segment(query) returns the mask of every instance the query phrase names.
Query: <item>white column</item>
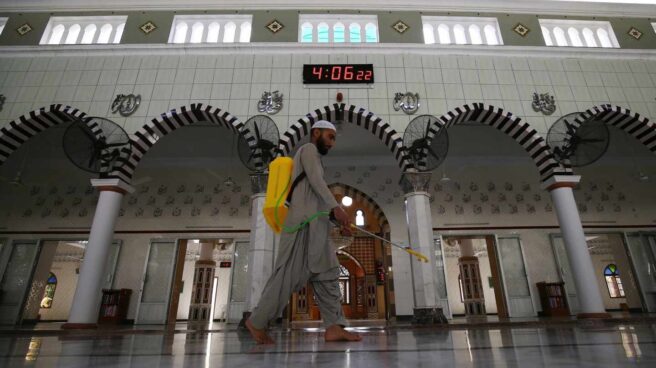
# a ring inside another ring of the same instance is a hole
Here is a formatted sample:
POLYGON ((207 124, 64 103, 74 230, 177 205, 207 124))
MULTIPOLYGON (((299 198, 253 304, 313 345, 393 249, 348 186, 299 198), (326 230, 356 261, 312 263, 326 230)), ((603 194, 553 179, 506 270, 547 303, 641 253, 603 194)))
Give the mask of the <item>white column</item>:
POLYGON ((254 194, 251 199, 251 214, 250 243, 248 271, 248 289, 246 293, 246 311, 252 311, 259 301, 263 290, 266 283, 273 271, 274 259, 275 234, 271 228, 266 222, 263 213, 265 201, 266 181, 269 175, 263 174, 252 174, 251 179, 254 194))
POLYGON ((100 194, 86 248, 68 321, 62 328, 92 328, 96 326, 100 304, 103 274, 105 265, 113 239, 115 225, 118 217, 122 199, 126 193, 135 191, 132 187, 117 179, 92 179, 91 184, 99 190, 100 194))
POLYGON ((437 277, 434 265, 434 244, 432 226, 432 219, 430 207, 430 198, 428 192, 411 192, 405 195, 406 203, 406 213, 409 239, 409 243, 411 247, 429 258, 429 263, 418 262, 415 258, 411 262, 411 266, 413 279, 414 297, 414 302, 415 308, 432 308, 437 306, 437 299, 436 295, 437 287, 437 277))
POLYGON ((550 192, 561 230, 568 258, 570 263, 574 281, 580 304, 579 318, 603 318, 611 316, 605 310, 592 261, 587 245, 584 232, 572 188, 580 181, 580 176, 554 176, 543 185, 550 192))

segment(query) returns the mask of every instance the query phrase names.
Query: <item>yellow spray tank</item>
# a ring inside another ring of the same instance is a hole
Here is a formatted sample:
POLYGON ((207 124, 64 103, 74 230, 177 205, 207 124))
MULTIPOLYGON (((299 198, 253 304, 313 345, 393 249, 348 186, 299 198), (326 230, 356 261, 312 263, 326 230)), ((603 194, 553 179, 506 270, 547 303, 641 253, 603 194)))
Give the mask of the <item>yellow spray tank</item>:
POLYGON ((280 233, 288 213, 288 209, 285 205, 285 200, 289 192, 293 167, 293 159, 288 157, 278 157, 269 164, 269 174, 265 202, 263 212, 266 221, 276 233, 280 233))

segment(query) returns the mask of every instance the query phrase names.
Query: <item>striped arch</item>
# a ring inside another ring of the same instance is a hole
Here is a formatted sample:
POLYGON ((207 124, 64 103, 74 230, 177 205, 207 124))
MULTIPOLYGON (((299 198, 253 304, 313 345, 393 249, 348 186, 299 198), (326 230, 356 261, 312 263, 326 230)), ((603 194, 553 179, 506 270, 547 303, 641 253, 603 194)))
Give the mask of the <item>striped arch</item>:
POLYGON ((365 203, 367 209, 371 211, 376 216, 376 220, 384 233, 389 231, 390 228, 389 223, 381 207, 377 204, 375 200, 363 192, 358 189, 348 185, 340 183, 334 183, 328 186, 334 194, 338 192, 343 195, 365 203))
MULTIPOLYGON (((10 122, 9 125, 0 129, 0 165, 4 164, 12 153, 19 149, 21 146, 31 138, 49 128, 78 119, 84 119, 87 115, 86 113, 73 107, 60 104, 54 104, 49 106, 40 108, 22 116, 10 122)), ((91 126, 93 132, 98 134, 99 130, 91 126)))
POLYGON ((530 156, 538 169, 543 182, 556 175, 572 175, 571 169, 562 166, 555 158, 550 148, 543 137, 529 124, 516 117, 511 113, 490 105, 486 106, 482 103, 470 103, 457 108, 443 115, 434 122, 429 130, 429 137, 433 137, 443 128, 448 128, 459 123, 475 121, 493 127, 514 139, 530 156))
POLYGON ((131 182, 135 171, 139 163, 150 149, 156 144, 158 140, 180 128, 189 125, 199 122, 210 122, 231 130, 235 133, 240 134, 244 137, 249 144, 254 144, 255 139, 247 129, 244 129, 244 124, 228 112, 211 106, 198 103, 171 110, 143 125, 134 135, 132 139, 132 153, 127 161, 115 168, 109 176, 113 178, 119 178, 127 183, 131 182))
POLYGON ((279 155, 288 155, 303 138, 309 134, 312 125, 319 120, 327 120, 332 122, 343 121, 354 124, 363 128, 370 132, 386 146, 392 153, 402 171, 412 167, 412 166, 406 155, 401 135, 396 132, 390 125, 374 114, 365 109, 351 105, 347 108, 345 104, 334 104, 330 106, 325 106, 321 109, 317 109, 300 119, 295 123, 282 135, 279 145, 279 155))
POLYGON ((619 106, 613 106, 609 104, 603 104, 588 109, 576 117, 573 122, 570 122, 575 129, 569 132, 571 136, 582 123, 592 118, 597 118, 609 125, 619 128, 635 138, 649 149, 652 153, 656 154, 656 123, 652 122, 646 117, 619 106))

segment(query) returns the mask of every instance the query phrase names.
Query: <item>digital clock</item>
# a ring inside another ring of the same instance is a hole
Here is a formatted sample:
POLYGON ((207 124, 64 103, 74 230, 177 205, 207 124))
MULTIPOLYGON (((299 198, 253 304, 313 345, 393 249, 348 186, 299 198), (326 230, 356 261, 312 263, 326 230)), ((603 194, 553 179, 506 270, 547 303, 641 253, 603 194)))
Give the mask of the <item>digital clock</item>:
POLYGON ((330 83, 347 84, 355 84, 362 83, 367 84, 374 83, 374 77, 373 64, 304 64, 303 69, 303 84, 326 84, 330 83))

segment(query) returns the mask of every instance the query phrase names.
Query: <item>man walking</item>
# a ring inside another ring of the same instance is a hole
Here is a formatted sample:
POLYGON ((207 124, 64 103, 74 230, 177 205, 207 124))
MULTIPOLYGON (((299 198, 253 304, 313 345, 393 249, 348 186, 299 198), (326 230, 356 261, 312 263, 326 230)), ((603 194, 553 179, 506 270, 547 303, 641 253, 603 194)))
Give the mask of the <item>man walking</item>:
MULTIPOLYGON (((326 330, 325 341, 361 341, 361 336, 344 330, 345 320, 342 309, 340 291, 338 282, 339 272, 339 263, 334 249, 329 243, 330 219, 326 216, 321 216, 294 232, 290 233, 283 231, 280 238, 279 252, 273 273, 267 282, 259 302, 246 322, 246 326, 258 344, 273 344, 273 340, 266 332, 269 321, 280 316, 293 292, 300 290, 309 280, 312 284, 326 330)), ((292 187, 292 192, 285 227, 295 227, 319 211, 329 211, 342 227, 342 233, 348 235, 350 222, 348 215, 338 204, 325 181, 320 155, 326 155, 335 144, 336 134, 335 126, 328 121, 320 120, 313 125, 310 132, 311 141, 299 148, 293 159, 294 164, 292 178, 296 185, 292 187)))

